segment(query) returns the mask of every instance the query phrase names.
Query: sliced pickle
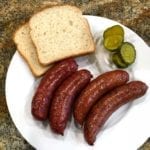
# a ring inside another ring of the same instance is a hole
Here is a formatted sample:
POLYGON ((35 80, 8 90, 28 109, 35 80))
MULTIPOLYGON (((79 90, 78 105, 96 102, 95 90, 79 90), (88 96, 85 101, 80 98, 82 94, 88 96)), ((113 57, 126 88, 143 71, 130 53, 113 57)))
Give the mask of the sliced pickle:
POLYGON ((123 42, 123 37, 119 35, 111 35, 113 36, 108 36, 105 38, 104 39, 104 46, 107 50, 112 51, 114 51, 120 48, 123 42))
POLYGON ((114 53, 112 56, 112 60, 115 65, 119 68, 127 68, 129 66, 125 63, 124 63, 119 54, 120 53, 114 53))
POLYGON ((129 65, 133 63, 134 63, 136 56, 136 52, 135 48, 132 44, 128 42, 124 42, 121 47, 120 52, 121 59, 127 64, 129 65))
POLYGON ((104 32, 103 37, 106 38, 108 36, 116 35, 120 35, 120 36, 124 37, 124 30, 122 26, 118 25, 115 25, 111 27, 106 29, 104 32))

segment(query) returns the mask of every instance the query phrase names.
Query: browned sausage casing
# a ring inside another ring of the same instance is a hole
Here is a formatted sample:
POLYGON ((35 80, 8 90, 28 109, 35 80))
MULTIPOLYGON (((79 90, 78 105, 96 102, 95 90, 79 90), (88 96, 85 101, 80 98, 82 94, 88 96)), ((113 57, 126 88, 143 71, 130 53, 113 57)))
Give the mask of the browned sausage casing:
POLYGON ((75 104, 74 112, 74 116, 75 120, 78 124, 83 125, 83 123, 90 109, 100 97, 101 97, 107 92, 118 86, 125 84, 129 79, 129 77, 128 73, 122 70, 117 70, 113 71, 107 72, 99 76, 95 79, 89 84, 88 85, 82 92, 77 100, 75 104))
POLYGON ((87 70, 81 70, 76 72, 63 82, 55 93, 51 103, 49 117, 50 125, 53 131, 56 133, 63 135, 65 129, 67 124, 67 122, 71 114, 71 112, 75 98, 84 87, 89 83, 92 76, 90 72, 87 70))
POLYGON ((148 88, 146 84, 140 81, 133 81, 129 83, 121 86, 113 90, 100 99, 92 108, 88 115, 87 119, 84 125, 84 136, 89 145, 93 145, 94 141, 96 140, 96 136, 106 121, 114 111, 118 109, 119 107, 144 95, 148 88))
POLYGON ((32 114, 36 119, 41 120, 46 120, 48 116, 50 104, 52 97, 53 94, 55 90, 62 82, 63 81, 69 76, 77 70, 78 66, 75 61, 76 60, 69 58, 71 59, 66 59, 62 61, 57 63, 51 68, 50 68, 42 79, 37 89, 32 101, 32 114))

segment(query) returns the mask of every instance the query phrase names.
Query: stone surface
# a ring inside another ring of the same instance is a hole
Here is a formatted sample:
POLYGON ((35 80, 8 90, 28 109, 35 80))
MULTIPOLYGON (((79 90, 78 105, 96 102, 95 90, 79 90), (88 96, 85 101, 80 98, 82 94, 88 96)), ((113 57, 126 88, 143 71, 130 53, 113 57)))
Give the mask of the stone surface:
POLYGON ((150 139, 149 137, 146 141, 138 150, 150 150, 150 139))
MULTIPOLYGON (((32 150, 33 148, 25 141, 17 130, 15 126, 12 121, 7 108, 5 96, 5 79, 7 70, 12 57, 16 49, 12 39, 15 31, 18 27, 29 19, 32 14, 48 5, 57 4, 69 4, 78 6, 83 12, 83 14, 93 15, 106 17, 117 21, 129 27, 144 39, 147 44, 150 45, 150 0, 91 0, 56 0, 58 1, 47 0, 0 0, 0 59, 0 150, 32 150)), ((144 145, 141 150, 147 150, 149 149, 144 149, 144 145)), ((148 139, 148 142, 150 143, 148 139)))

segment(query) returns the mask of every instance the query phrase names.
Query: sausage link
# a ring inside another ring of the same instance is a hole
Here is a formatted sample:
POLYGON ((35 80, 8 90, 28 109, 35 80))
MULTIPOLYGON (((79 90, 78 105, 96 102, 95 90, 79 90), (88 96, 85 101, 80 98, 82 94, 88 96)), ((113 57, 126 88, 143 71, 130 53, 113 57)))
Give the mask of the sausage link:
POLYGON ((106 121, 114 111, 116 111, 119 107, 144 95, 146 92, 148 88, 146 84, 140 81, 133 81, 129 83, 116 88, 109 93, 107 94, 103 97, 94 105, 89 113, 86 121, 84 125, 84 136, 89 145, 93 145, 94 141, 96 140, 96 136, 106 121))
POLYGON ((66 59, 62 61, 57 63, 51 68, 47 71, 45 75, 42 79, 38 87, 32 100, 32 109, 31 107, 32 114, 36 119, 41 120, 45 120, 48 118, 48 114, 51 100, 54 92, 57 87, 69 76, 77 70, 78 66, 75 61, 76 60, 69 58, 71 59, 66 59))
POLYGON ((128 73, 122 70, 116 70, 108 72, 107 72, 99 76, 90 83, 88 85, 82 92, 78 99, 77 100, 75 104, 74 112, 74 116, 75 120, 78 124, 83 125, 83 123, 91 107, 95 104, 97 100, 101 97, 107 92, 118 86, 125 84, 129 79, 129 77, 128 73))
POLYGON ((73 103, 76 97, 87 84, 89 83, 92 76, 90 72, 87 70, 81 70, 76 72, 63 82, 55 93, 50 107, 49 119, 50 125, 53 131, 56 133, 63 135, 65 129, 68 121, 71 114, 72 106, 73 108, 73 103))

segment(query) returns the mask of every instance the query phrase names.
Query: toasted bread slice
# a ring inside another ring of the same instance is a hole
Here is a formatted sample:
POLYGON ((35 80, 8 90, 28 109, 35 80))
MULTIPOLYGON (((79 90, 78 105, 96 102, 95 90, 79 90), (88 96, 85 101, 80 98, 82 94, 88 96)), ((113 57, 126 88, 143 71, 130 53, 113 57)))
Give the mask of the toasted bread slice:
POLYGON ((94 52, 95 48, 95 46, 88 22, 87 21, 82 14, 82 12, 77 7, 66 5, 62 6, 56 6, 48 8, 45 9, 32 16, 29 22, 29 26, 31 31, 30 34, 37 51, 38 57, 41 64, 46 65, 61 60, 65 58, 83 55, 93 52, 94 52))
POLYGON ((42 75, 47 71, 49 67, 48 66, 44 66, 39 63, 37 55, 36 49, 32 41, 30 36, 30 32, 29 27, 27 22, 26 24, 22 25, 15 33, 14 37, 14 41, 16 44, 18 52, 19 52, 24 59, 25 59, 29 66, 33 74, 37 77, 42 75))

